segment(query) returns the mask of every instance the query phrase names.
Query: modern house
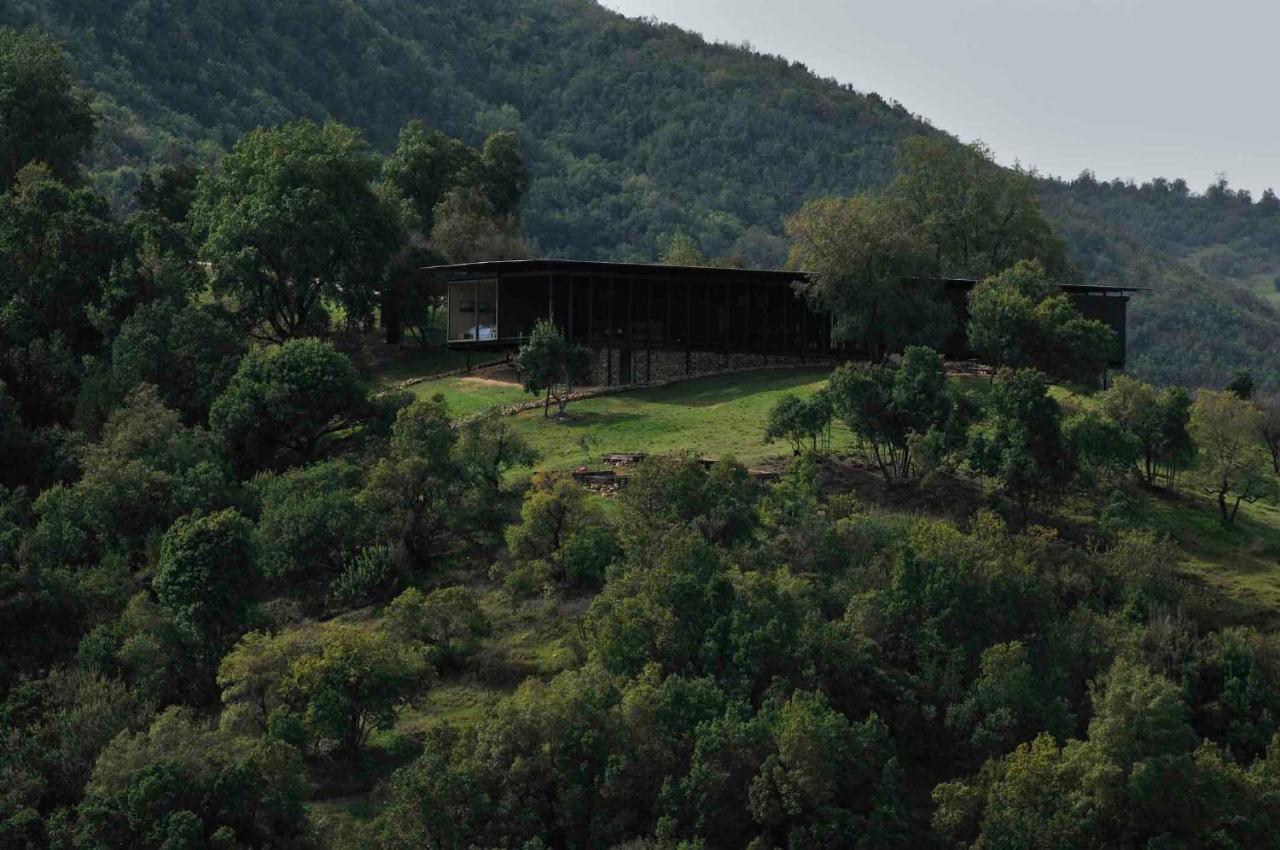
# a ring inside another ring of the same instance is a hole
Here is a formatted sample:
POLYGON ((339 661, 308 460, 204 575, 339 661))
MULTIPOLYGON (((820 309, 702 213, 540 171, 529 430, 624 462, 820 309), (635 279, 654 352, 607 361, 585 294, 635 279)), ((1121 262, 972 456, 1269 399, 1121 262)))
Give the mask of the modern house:
MULTIPOLYGON (((677 372, 699 372, 748 358, 756 362, 850 357, 858 353, 832 339, 830 317, 815 311, 796 288, 807 276, 798 272, 555 260, 489 261, 425 269, 447 297, 448 343, 451 348, 470 351, 504 351, 518 348, 540 318, 553 320, 569 339, 592 349, 600 364, 598 379, 607 384, 647 381, 677 372)), ((1115 330, 1121 342, 1114 367, 1123 367, 1129 289, 1087 285, 1063 285, 1063 290, 1073 296, 1083 315, 1103 321, 1115 330)), ((949 358, 970 357, 964 330, 968 320, 967 295, 977 281, 949 279, 909 282, 913 285, 935 286, 956 311, 957 331, 940 347, 949 358)))

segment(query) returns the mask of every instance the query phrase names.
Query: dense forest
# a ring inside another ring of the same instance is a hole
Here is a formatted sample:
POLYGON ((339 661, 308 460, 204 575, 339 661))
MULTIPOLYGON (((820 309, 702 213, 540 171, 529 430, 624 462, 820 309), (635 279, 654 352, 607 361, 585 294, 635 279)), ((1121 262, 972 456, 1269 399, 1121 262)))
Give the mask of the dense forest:
MULTIPOLYGON (((532 175, 522 225, 537 254, 591 259, 652 260, 677 231, 692 234, 707 257, 738 257, 750 265, 779 266, 788 254, 781 223, 808 199, 883 187, 894 174, 894 152, 906 136, 935 130, 894 101, 815 77, 803 65, 700 39, 671 26, 625 19, 588 0, 385 2, 82 2, 75 0, 14 0, 0 9, 0 24, 38 25, 67 45, 81 81, 95 91, 104 126, 89 162, 96 186, 126 206, 147 166, 192 157, 207 164, 246 130, 295 118, 334 119, 361 129, 376 149, 390 151, 402 126, 414 119, 475 145, 498 129, 520 134, 532 175)), ((1132 362, 1140 375, 1163 382, 1222 383, 1234 369, 1251 366, 1265 385, 1280 383, 1275 277, 1280 274, 1280 221, 1273 196, 1255 200, 1220 184, 1193 192, 1174 178, 1140 187, 1083 178, 1042 183, 1043 205, 1065 239, 1076 274, 1088 280, 1153 287, 1133 304, 1132 362)))
MULTIPOLYGON (((1045 213, 1058 199, 1031 175, 996 167, 984 148, 921 132, 895 142, 886 172, 857 194, 810 198, 782 217, 788 264, 813 273, 794 293, 831 314, 834 334, 866 351, 861 361, 741 371, 582 399, 591 354, 544 321, 514 356, 507 389, 541 411, 473 403, 498 380, 426 372, 450 363, 415 267, 442 259, 524 256, 541 173, 524 128, 502 125, 452 136, 411 117, 376 142, 338 121, 287 120, 228 134, 214 146, 137 172, 101 169, 119 126, 95 143, 103 99, 84 89, 58 41, 43 33, 0 29, 0 847, 66 850, 397 848, 523 850, 836 850, 840 848, 1280 848, 1280 395, 1266 385, 1267 350, 1220 383, 1167 387, 1105 370, 1118 339, 1107 325, 1084 318, 1056 284, 1082 256, 1045 213), (940 274, 974 275, 966 333, 984 365, 948 364, 935 350, 955 320, 923 284, 940 274), (574 470, 609 463, 592 441, 620 427, 630 442, 629 466, 591 489, 574 470), (701 426, 704 456, 657 418, 674 407, 701 426), (385 345, 375 323, 393 312, 410 332, 403 347, 385 345)), ((703 262, 707 232, 686 218, 664 247, 666 262, 703 262)), ((169 9, 132 5, 103 11, 173 22, 169 9)), ((1219 188, 1242 218, 1268 209, 1219 188)))

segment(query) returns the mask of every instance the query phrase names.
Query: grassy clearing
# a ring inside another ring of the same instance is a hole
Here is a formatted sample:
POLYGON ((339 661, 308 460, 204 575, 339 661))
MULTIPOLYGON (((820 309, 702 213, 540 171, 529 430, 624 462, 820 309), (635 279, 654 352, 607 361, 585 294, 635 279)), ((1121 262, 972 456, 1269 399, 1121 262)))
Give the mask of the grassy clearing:
POLYGON ((1270 504, 1242 505, 1234 527, 1223 527, 1219 521, 1216 505, 1207 496, 1184 494, 1151 500, 1143 524, 1155 532, 1176 542, 1186 556, 1181 567, 1185 574, 1204 589, 1203 602, 1220 623, 1245 623, 1269 630, 1280 628, 1280 507, 1270 504))
MULTIPOLYGON (((805 398, 824 387, 830 369, 821 368, 755 372, 705 378, 664 387, 590 399, 570 404, 565 422, 547 421, 539 410, 523 413, 514 418, 516 428, 541 452, 543 468, 568 468, 592 462, 602 453, 640 451, 657 454, 688 450, 718 457, 732 454, 743 462, 790 453, 789 445, 764 443, 764 429, 769 409, 789 392, 805 398)), ((833 430, 833 451, 844 451, 852 445, 854 437, 841 425, 833 430)))
POLYGON ((491 383, 465 376, 458 376, 420 383, 408 388, 419 399, 427 399, 439 394, 446 398, 451 412, 455 417, 461 418, 485 411, 490 408, 532 399, 518 385, 491 383))

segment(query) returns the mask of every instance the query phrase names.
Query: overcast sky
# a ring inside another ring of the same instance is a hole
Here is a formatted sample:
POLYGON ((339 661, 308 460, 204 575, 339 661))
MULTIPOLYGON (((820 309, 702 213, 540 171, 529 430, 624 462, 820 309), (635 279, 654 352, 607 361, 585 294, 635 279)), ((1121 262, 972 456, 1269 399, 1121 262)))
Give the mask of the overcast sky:
POLYGON ((787 0, 602 0, 603 4, 631 16, 651 16, 697 31, 712 41, 749 42, 760 51, 804 62, 811 70, 895 100, 966 141, 982 138, 1005 164, 1017 160, 1050 175, 1073 177, 1089 167, 1101 178, 1183 177, 1199 192, 1224 171, 1233 186, 1251 189, 1256 197, 1268 186, 1280 187, 1280 0, 787 0))

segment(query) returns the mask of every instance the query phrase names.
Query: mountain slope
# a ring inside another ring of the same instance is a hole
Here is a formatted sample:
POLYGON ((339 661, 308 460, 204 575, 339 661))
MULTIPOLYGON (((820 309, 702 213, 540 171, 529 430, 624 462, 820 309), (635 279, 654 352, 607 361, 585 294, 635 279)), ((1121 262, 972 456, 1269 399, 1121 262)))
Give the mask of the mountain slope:
MULTIPOLYGON (((331 118, 361 127, 375 146, 387 150, 400 126, 414 117, 474 143, 494 128, 516 129, 525 139, 535 176, 525 208, 525 229, 543 254, 598 259, 649 260, 677 228, 692 232, 709 255, 735 254, 752 264, 773 265, 785 258, 781 221, 809 197, 881 187, 891 176, 894 148, 906 135, 937 131, 898 105, 815 76, 799 64, 705 41, 678 28, 622 18, 589 0, 33 0, 13 0, 0 9, 0 24, 43 27, 66 43, 83 81, 100 92, 105 128, 91 164, 104 191, 123 198, 137 180, 138 169, 159 160, 192 154, 209 159, 246 129, 298 117, 331 118)), ((1133 363, 1148 377, 1192 383, 1220 383, 1233 367, 1253 366, 1265 382, 1280 384, 1280 313, 1222 273, 1236 267, 1249 273, 1236 280, 1265 292, 1266 275, 1280 272, 1280 216, 1251 218, 1242 227, 1220 228, 1221 214, 1192 196, 1170 195, 1158 209, 1134 192, 1045 181, 1043 203, 1067 239, 1076 264, 1086 279, 1152 285, 1161 293, 1134 302, 1133 363), (1247 263, 1230 262, 1247 250, 1247 263)))

